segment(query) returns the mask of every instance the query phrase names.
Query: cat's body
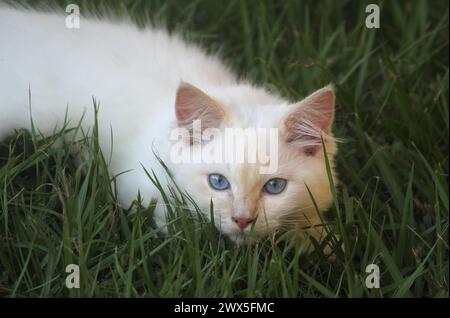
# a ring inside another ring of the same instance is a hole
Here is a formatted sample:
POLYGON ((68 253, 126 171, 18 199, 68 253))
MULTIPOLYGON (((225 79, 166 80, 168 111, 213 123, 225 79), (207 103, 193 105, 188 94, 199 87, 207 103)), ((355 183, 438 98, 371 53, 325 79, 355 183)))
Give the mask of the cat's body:
MULTIPOLYGON (((176 36, 169 36, 165 31, 152 29, 139 30, 127 22, 104 22, 93 19, 81 18, 81 26, 78 30, 65 28, 65 14, 41 13, 0 7, 0 140, 17 128, 30 128, 29 103, 29 89, 31 93, 31 107, 34 124, 43 134, 51 134, 57 125, 63 124, 67 109, 71 125, 75 125, 85 112, 83 123, 87 130, 93 122, 92 96, 100 103, 99 122, 101 147, 105 154, 110 154, 111 130, 114 142, 110 168, 112 176, 128 170, 117 182, 120 200, 127 208, 140 192, 147 204, 151 198, 159 198, 159 193, 147 177, 141 165, 154 170, 165 186, 166 182, 165 173, 153 154, 154 149, 173 173, 178 184, 189 192, 201 207, 207 210, 213 198, 221 230, 233 239, 243 239, 250 229, 235 220, 245 218, 253 220, 258 216, 255 231, 260 237, 282 226, 281 218, 289 214, 291 225, 303 226, 316 223, 317 217, 304 183, 307 183, 322 211, 328 208, 331 198, 318 134, 310 131, 312 126, 325 133, 330 160, 335 156, 335 144, 331 135, 331 126, 333 119, 334 95, 330 87, 323 89, 305 101, 291 106, 281 98, 249 84, 240 82, 216 57, 210 56, 176 36), (276 196, 261 193, 261 189, 270 177, 259 174, 254 164, 173 164, 169 154, 174 143, 168 140, 173 127, 182 126, 188 119, 199 119, 216 127, 280 127, 280 143, 277 173, 272 176, 288 179, 285 191, 276 196), (229 179, 231 191, 216 191, 208 185, 207 175, 218 172, 229 179), (206 108, 214 104, 225 110, 215 117, 208 118, 209 110, 191 111, 190 108, 200 106, 206 108), (319 105, 312 113, 308 111, 310 105, 319 105), (321 108, 320 101, 324 102, 324 116, 320 114, 321 108), (308 120, 295 120, 304 113, 308 120), (305 223, 305 215, 312 219, 305 223)), ((164 207, 157 208, 157 222, 164 223, 164 207)))

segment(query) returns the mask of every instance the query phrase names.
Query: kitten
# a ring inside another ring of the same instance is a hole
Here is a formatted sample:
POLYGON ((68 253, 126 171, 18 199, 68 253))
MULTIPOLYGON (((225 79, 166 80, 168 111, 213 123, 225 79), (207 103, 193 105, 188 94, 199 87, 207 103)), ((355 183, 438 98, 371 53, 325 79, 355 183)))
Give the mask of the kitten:
MULTIPOLYGON (((158 191, 149 180, 142 167, 154 171, 165 188, 170 182, 153 152, 155 150, 171 171, 178 186, 187 191, 209 218, 210 201, 214 203, 215 223, 220 231, 236 242, 241 242, 248 237, 251 227, 256 238, 263 237, 279 229, 312 226, 322 223, 308 192, 309 188, 321 212, 329 208, 332 200, 321 141, 322 136, 332 168, 337 148, 332 133, 335 98, 332 86, 326 86, 297 103, 292 104, 277 95, 238 79, 216 56, 210 55, 176 35, 169 35, 166 31, 152 28, 140 30, 131 24, 123 21, 114 22, 82 17, 79 30, 66 28, 64 14, 37 12, 0 6, 0 139, 18 128, 30 128, 29 88, 32 96, 31 109, 35 127, 44 134, 51 134, 56 125, 62 126, 66 112, 74 126, 85 112, 83 123, 86 129, 93 120, 92 95, 100 102, 99 121, 99 136, 102 149, 105 154, 113 153, 109 171, 113 176, 128 170, 116 179, 120 202, 126 207, 130 206, 140 192, 146 205, 153 197, 159 200, 154 219, 160 226, 165 224, 165 207, 158 191), (175 127, 186 128, 189 136, 182 140, 182 148, 197 151, 202 146, 223 142, 226 136, 208 141, 194 139, 193 122, 200 119, 202 133, 209 128, 216 128, 220 131, 230 128, 278 128, 276 170, 270 174, 260 173, 262 162, 211 163, 173 162, 171 155, 175 142, 169 138, 175 127), (113 132, 114 145, 111 150, 111 128, 113 132)), ((322 231, 316 228, 304 230, 318 239, 322 231)))

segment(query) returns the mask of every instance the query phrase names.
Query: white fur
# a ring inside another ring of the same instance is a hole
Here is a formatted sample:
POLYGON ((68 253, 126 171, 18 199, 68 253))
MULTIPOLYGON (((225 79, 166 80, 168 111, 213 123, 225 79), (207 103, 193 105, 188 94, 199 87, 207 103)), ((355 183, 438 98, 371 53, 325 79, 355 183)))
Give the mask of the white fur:
MULTIPOLYGON (((249 175, 244 181, 241 177, 253 168, 224 165, 194 165, 189 167, 172 165, 168 157, 170 145, 168 141, 170 131, 176 124, 174 107, 177 88, 182 80, 195 85, 226 107, 232 119, 232 127, 279 127, 287 112, 288 102, 264 90, 239 81, 217 57, 208 55, 198 48, 165 31, 151 28, 139 30, 128 22, 108 22, 82 18, 80 30, 65 28, 65 14, 22 11, 0 6, 0 139, 16 128, 30 126, 28 93, 30 88, 33 120, 37 128, 45 134, 50 134, 57 125, 62 125, 67 106, 71 122, 74 126, 85 111, 86 117, 82 124, 88 126, 93 123, 92 96, 100 103, 99 121, 101 146, 106 155, 110 152, 110 130, 112 126, 114 141, 112 161, 110 167, 112 176, 130 170, 118 178, 119 199, 126 208, 133 202, 139 190, 147 204, 152 197, 159 198, 159 193, 146 176, 141 166, 154 170, 163 185, 167 185, 165 174, 152 153, 152 146, 173 172, 179 185, 185 188, 207 212, 211 198, 217 200, 217 219, 221 222, 222 231, 232 238, 240 233, 230 217, 245 205, 247 193, 244 183, 258 177, 249 175), (233 185, 232 199, 223 193, 216 193, 207 186, 206 175, 213 172, 224 173, 233 185)), ((276 199, 270 197, 264 198, 270 219, 270 230, 280 226, 278 210, 292 210, 293 199, 300 209, 312 211, 303 182, 308 181, 313 193, 319 197, 324 210, 331 203, 321 154, 316 158, 295 155, 286 150, 280 160, 280 174, 288 178, 295 174, 297 181, 291 182, 285 192, 276 199), (267 200, 281 200, 276 204, 267 200), (304 200, 303 204, 298 203, 298 199, 304 200)), ((164 223, 164 209, 158 209, 158 222, 164 223)), ((267 233, 262 224, 258 232, 267 233)), ((330 144, 331 154, 334 154, 334 144, 330 144)))

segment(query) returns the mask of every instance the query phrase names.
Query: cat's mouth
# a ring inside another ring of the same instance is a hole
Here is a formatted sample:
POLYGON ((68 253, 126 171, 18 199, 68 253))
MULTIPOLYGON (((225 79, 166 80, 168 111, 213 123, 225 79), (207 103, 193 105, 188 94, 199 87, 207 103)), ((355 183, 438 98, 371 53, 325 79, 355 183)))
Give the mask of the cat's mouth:
POLYGON ((248 236, 245 232, 239 231, 239 233, 235 233, 232 235, 226 235, 238 246, 239 246, 243 244, 247 241, 248 236))
POLYGON ((225 234, 229 239, 230 239, 237 245, 239 246, 245 243, 253 242, 257 240, 257 237, 252 233, 248 230, 241 230, 236 229, 223 234, 225 234))

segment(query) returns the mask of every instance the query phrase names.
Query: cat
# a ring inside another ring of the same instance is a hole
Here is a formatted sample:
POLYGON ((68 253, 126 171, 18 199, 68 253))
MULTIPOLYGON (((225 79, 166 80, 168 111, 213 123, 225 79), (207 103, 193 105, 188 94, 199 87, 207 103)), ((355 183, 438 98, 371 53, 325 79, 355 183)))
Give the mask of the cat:
POLYGON ((83 124, 87 130, 94 121, 93 95, 99 103, 99 138, 103 153, 112 154, 109 170, 112 175, 117 175, 118 199, 123 206, 131 206, 139 191, 145 205, 154 197, 158 200, 155 216, 156 223, 163 227, 166 223, 166 210, 158 190, 150 181, 143 168, 154 171, 165 189, 171 183, 154 152, 155 151, 171 172, 176 183, 192 197, 208 218, 212 199, 215 223, 222 233, 238 244, 252 237, 257 239, 288 228, 303 228, 304 233, 320 238, 322 234, 320 213, 330 208, 332 201, 323 148, 325 144, 334 180, 334 160, 337 150, 337 144, 332 132, 334 118, 335 94, 332 85, 325 86, 300 101, 292 103, 277 94, 240 79, 215 55, 205 53, 201 48, 161 29, 150 27, 139 29, 129 22, 104 20, 93 17, 81 17, 80 28, 66 28, 64 13, 37 11, 0 6, 0 140, 18 128, 30 128, 30 114, 36 129, 45 134, 51 134, 57 125, 61 127, 67 114, 71 124, 75 125, 84 113, 83 124), (204 144, 215 144, 218 140, 193 140, 193 121, 200 121, 202 132, 209 127, 222 131, 226 128, 277 128, 276 171, 270 174, 260 173, 260 162, 215 163, 172 162, 170 156, 174 143, 169 137, 174 128, 185 128, 190 136, 181 140, 184 149, 195 149, 204 144), (113 144, 111 149, 111 130, 113 134, 113 144), (309 190, 314 198, 317 208, 311 198, 309 190), (31 108, 28 102, 31 93, 31 108))

